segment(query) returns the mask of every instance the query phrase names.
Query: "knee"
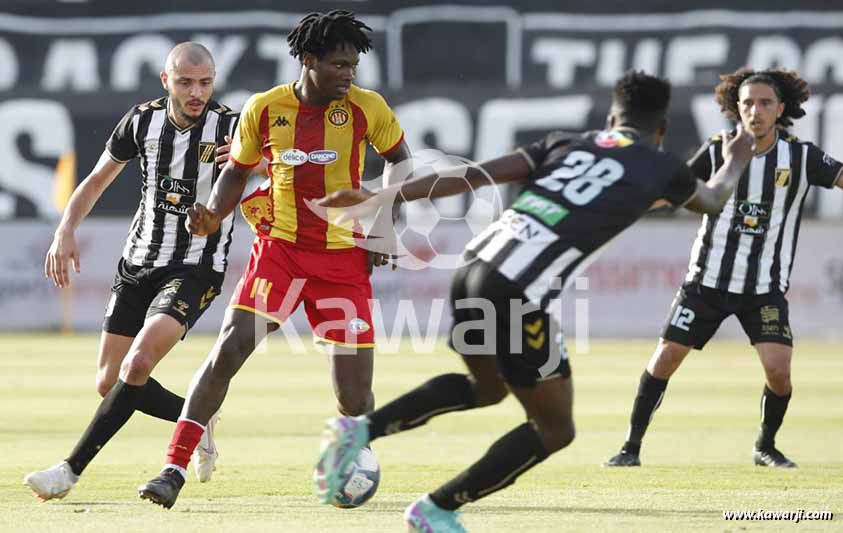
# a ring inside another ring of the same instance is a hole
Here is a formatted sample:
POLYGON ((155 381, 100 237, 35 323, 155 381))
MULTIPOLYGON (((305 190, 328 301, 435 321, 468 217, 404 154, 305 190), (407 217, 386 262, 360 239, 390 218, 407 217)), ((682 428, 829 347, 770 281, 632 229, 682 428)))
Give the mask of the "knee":
POLYGON ((765 369, 766 371, 766 376, 769 388, 778 395, 786 395, 790 393, 792 388, 790 372, 790 368, 783 366, 774 367, 765 369))
POLYGON ((497 404, 504 400, 508 394, 508 390, 502 382, 498 383, 487 383, 472 381, 472 386, 474 397, 474 403, 475 407, 483 407, 497 404))
POLYGON ((114 385, 116 382, 116 377, 105 371, 101 371, 97 373, 96 380, 96 388, 97 392, 101 397, 105 397, 114 385))
POLYGON ((659 379, 669 379, 681 364, 691 348, 668 342, 661 342, 657 348, 650 361, 647 369, 650 374, 659 379))
POLYGON ((145 383, 152 371, 155 365, 155 359, 140 348, 131 352, 124 360, 121 366, 120 377, 125 383, 138 384, 145 383))
POLYGON ((533 420, 541 437, 543 443, 548 453, 553 453, 570 445, 573 441, 575 437, 575 427, 572 419, 567 417, 563 418, 559 418, 540 420, 533 420))
POLYGON ((372 410, 374 406, 374 397, 370 388, 361 385, 353 384, 344 384, 336 388, 337 410, 345 416, 356 416, 364 414, 372 410))

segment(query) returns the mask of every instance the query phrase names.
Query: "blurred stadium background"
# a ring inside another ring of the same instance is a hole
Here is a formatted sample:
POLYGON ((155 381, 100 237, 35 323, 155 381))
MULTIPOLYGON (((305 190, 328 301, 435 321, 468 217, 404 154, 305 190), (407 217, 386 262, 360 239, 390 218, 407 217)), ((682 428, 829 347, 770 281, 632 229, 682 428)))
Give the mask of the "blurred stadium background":
MULTIPOLYGON (((793 132, 843 160, 843 5, 814 0, 696 1, 540 0, 517 2, 454 0, 450 2, 369 0, 325 1, 274 0, 109 2, 93 0, 0 0, 0 440, 0 530, 101 530, 103 519, 126 531, 174 530, 395 531, 401 509, 417 493, 452 475, 523 415, 511 400, 500 410, 445 418, 377 449, 383 464, 388 464, 380 495, 360 513, 317 512, 308 479, 319 421, 333 412, 325 367, 318 358, 256 357, 238 378, 223 429, 224 466, 212 488, 189 483, 181 513, 163 514, 138 503, 131 488, 158 467, 169 426, 147 417, 137 417, 109 447, 74 494, 59 505, 35 507, 19 482, 24 472, 51 464, 74 442, 99 400, 92 387, 96 338, 122 244, 139 197, 139 172, 130 164, 76 233, 82 249, 82 270, 71 289, 60 291, 43 279, 43 260, 65 201, 97 159, 112 128, 130 105, 163 95, 157 76, 167 52, 177 41, 201 40, 217 59, 217 99, 238 108, 250 94, 298 77, 299 67, 287 51, 285 35, 306 11, 340 8, 355 10, 373 29, 375 50, 362 58, 357 84, 382 92, 399 116, 411 149, 430 148, 480 161, 557 129, 599 128, 604 124, 611 84, 625 69, 636 68, 667 77, 674 83, 667 148, 684 157, 726 125, 712 97, 718 75, 743 66, 796 68, 811 84, 813 96, 793 132), (58 338, 59 330, 88 333, 58 338)), ((576 360, 578 441, 509 490, 482 502, 468 516, 473 530, 670 531, 760 529, 762 524, 726 524, 717 513, 730 509, 834 509, 843 498, 839 443, 843 435, 840 377, 843 304, 843 193, 814 190, 807 200, 791 290, 791 322, 799 344, 793 372, 798 392, 779 441, 803 467, 798 473, 761 472, 749 465, 762 373, 735 320, 724 325, 716 342, 673 380, 669 397, 657 418, 642 472, 607 472, 595 467, 620 445, 638 377, 685 270, 698 218, 690 213, 654 216, 625 233, 585 274, 589 281, 565 298, 566 331, 574 354, 595 339, 590 356, 576 360)), ((384 401, 443 368, 459 368, 437 337, 447 329, 448 270, 432 268, 413 272, 376 271, 373 288, 380 302, 379 353, 402 352, 403 356, 379 359, 375 393, 384 401), (410 357, 428 350, 434 357, 410 357), (416 332, 416 343, 401 339, 416 332)), ((224 296, 196 326, 199 332, 155 373, 180 393, 213 341, 227 299, 246 261, 252 234, 239 224, 224 296)), ((466 225, 444 222, 431 233, 432 247, 441 253, 456 253, 470 236, 466 225)), ((439 203, 439 213, 458 218, 468 208, 468 198, 439 203)), ((800 524, 800 530, 834 530, 833 523, 800 524)), ((299 315, 294 321, 306 345, 310 330, 299 315)), ((269 351, 285 356, 289 348, 279 341, 269 351)), ((376 179, 381 169, 372 163, 366 177, 376 179)))
MULTIPOLYGON (((12 331, 66 328, 97 329, 111 277, 139 191, 138 168, 132 164, 106 193, 80 231, 83 271, 75 288, 62 295, 42 280, 39 267, 66 198, 97 158, 113 125, 130 105, 163 94, 157 76, 167 51, 180 40, 205 42, 218 60, 217 98, 238 109, 251 93, 298 77, 299 66, 286 50, 285 34, 307 10, 343 7, 359 11, 374 31, 375 50, 362 58, 357 84, 381 91, 398 113, 412 149, 429 147, 477 160, 496 155, 555 128, 584 129, 603 125, 611 82, 628 67, 664 75, 675 84, 668 149, 688 157, 705 138, 726 126, 711 95, 718 74, 745 64, 756 67, 781 66, 798 69, 813 86, 807 114, 793 131, 843 159, 843 133, 836 126, 843 115, 843 96, 835 91, 843 75, 842 11, 826 11, 828 3, 817 2, 813 11, 804 1, 796 12, 788 2, 746 2, 747 11, 733 10, 731 2, 711 2, 703 12, 684 2, 640 2, 642 14, 628 14, 619 2, 568 2, 562 14, 556 2, 535 0, 528 3, 481 2, 441 5, 421 2, 354 1, 340 2, 285 2, 283 11, 270 1, 184 2, 151 1, 133 5, 78 1, 7 1, 0 17, 0 152, 0 235, 7 244, 0 263, 0 311, 6 317, 0 328, 12 331)), ((576 296, 590 300, 590 334, 600 336, 652 336, 684 271, 696 217, 680 215, 635 228, 589 273, 589 289, 576 296)), ((815 191, 807 200, 807 213, 791 295, 796 335, 827 338, 841 331, 833 326, 843 304, 843 247, 837 246, 843 203, 841 191, 815 191)), ((443 331, 448 320, 424 320, 439 309, 429 301, 445 297, 448 272, 431 268, 409 278, 381 271, 375 278, 375 289, 387 317, 393 317, 400 298, 410 302, 422 323, 443 331)), ((454 228, 435 228, 431 238, 435 251, 459 250, 468 234, 454 228)), ((229 291, 245 261, 249 238, 241 226, 228 281, 229 291)), ((468 202, 458 199, 438 206, 444 215, 461 216, 468 202)), ((210 332, 218 325, 224 306, 215 306, 199 327, 210 332)), ((401 323, 381 324, 387 334, 401 331, 401 323)), ((378 177, 377 158, 372 158, 367 177, 378 177)))
MULTIPOLYGON (((373 29, 375 50, 362 58, 357 84, 382 92, 399 115, 411 149, 431 148, 480 161, 532 140, 549 130, 597 128, 605 122, 610 84, 628 67, 669 77, 675 86, 667 148, 684 157, 726 125, 712 97, 718 75, 743 65, 795 67, 810 82, 813 92, 806 115, 792 131, 843 160, 843 95, 838 88, 843 76, 843 12, 827 2, 787 2, 708 2, 704 11, 693 2, 636 1, 633 15, 629 3, 574 1, 563 4, 548 0, 524 2, 456 1, 446 5, 416 1, 275 2, 268 0, 116 3, 79 0, 3 0, 0 22, 0 239, 5 245, 0 257, 0 331, 97 330, 125 233, 140 196, 138 165, 130 165, 105 194, 79 232, 83 269, 73 289, 62 292, 43 281, 41 264, 67 196, 94 164, 114 124, 131 105, 163 95, 158 76, 166 53, 177 42, 194 39, 205 43, 217 58, 216 98, 237 108, 253 93, 298 77, 299 67, 286 48, 285 34, 307 11, 346 8, 358 11, 373 29)), ((629 231, 587 272, 588 288, 571 294, 588 300, 589 335, 651 337, 656 334, 684 271, 698 218, 687 212, 656 218, 629 231)), ((808 198, 790 297, 794 332, 800 338, 841 338, 839 317, 843 306, 843 249, 839 232, 843 214, 843 191, 814 190, 808 198)), ((449 272, 433 268, 406 276, 384 271, 375 276, 375 290, 387 321, 378 325, 386 336, 411 331, 393 318, 415 312, 422 334, 445 331, 449 318, 437 316, 448 287, 449 272)), ((469 236, 467 226, 442 222, 431 234, 432 247, 439 252, 457 252, 469 236)), ((244 264, 251 239, 245 226, 239 226, 227 286, 230 292, 244 264)), ((217 304, 199 324, 200 331, 215 332, 225 307, 217 304)), ((440 202, 440 214, 459 217, 467 207, 466 199, 440 202)), ((568 335, 576 334, 574 297, 566 300, 568 335)), ((379 158, 371 157, 367 178, 377 178, 379 158)), ((741 335, 734 323, 729 323, 721 335, 741 335)), ((422 257, 433 252, 427 248, 413 251, 422 257)))

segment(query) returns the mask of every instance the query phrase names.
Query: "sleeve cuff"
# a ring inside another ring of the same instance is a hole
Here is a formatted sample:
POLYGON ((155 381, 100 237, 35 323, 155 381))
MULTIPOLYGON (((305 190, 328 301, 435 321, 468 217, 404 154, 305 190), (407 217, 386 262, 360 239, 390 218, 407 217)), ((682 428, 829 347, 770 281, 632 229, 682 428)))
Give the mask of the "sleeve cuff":
POLYGON ((257 166, 260 162, 260 159, 254 163, 252 164, 246 164, 241 162, 237 160, 232 156, 229 156, 229 160, 237 166, 243 168, 253 168, 257 166))
POLYGON ((131 160, 131 157, 130 159, 122 160, 118 158, 106 147, 105 151, 113 161, 120 164, 124 164, 131 160))
POLYGON ((395 151, 402 143, 404 139, 404 135, 403 130, 400 137, 398 140, 392 147, 385 151, 380 153, 381 156, 386 156, 395 151))
POLYGON ((517 147, 516 152, 523 156, 526 161, 530 167, 531 171, 535 171, 536 166, 535 163, 532 158, 527 152, 527 151, 522 148, 518 148, 517 147))

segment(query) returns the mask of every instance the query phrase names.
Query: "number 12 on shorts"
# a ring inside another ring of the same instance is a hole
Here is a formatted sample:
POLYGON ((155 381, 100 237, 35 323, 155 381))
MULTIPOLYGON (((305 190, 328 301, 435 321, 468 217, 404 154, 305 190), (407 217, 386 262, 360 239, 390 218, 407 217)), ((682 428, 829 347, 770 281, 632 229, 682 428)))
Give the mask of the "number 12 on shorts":
POLYGON ((673 326, 686 331, 689 331, 690 323, 694 320, 695 316, 694 311, 682 306, 677 306, 677 307, 671 319, 670 324, 673 326))

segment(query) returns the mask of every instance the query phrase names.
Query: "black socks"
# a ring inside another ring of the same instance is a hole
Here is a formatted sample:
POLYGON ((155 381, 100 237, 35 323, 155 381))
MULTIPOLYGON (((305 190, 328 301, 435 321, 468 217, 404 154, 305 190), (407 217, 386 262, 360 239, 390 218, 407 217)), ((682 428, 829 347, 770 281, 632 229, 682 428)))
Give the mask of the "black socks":
POLYGON ((630 420, 630 427, 628 436, 622 450, 628 453, 639 455, 641 443, 654 412, 660 406, 668 380, 656 378, 645 369, 641 377, 630 420))
POLYGON ((174 422, 178 421, 185 399, 165 389, 154 378, 149 378, 146 384, 142 386, 130 385, 119 379, 102 401, 90 423, 67 460, 74 474, 80 475, 101 449, 120 429, 137 410, 158 418, 174 422))
POLYGON ((509 486, 522 474, 548 457, 548 453, 543 444, 540 435, 531 423, 527 422, 517 427, 492 444, 484 456, 462 473, 429 495, 438 507, 448 510, 455 510, 464 504, 478 499, 509 486))
POLYGON ((144 386, 129 385, 119 379, 102 401, 92 420, 69 457, 66 459, 75 475, 79 476, 104 445, 113 437, 132 415, 144 390, 144 386))
POLYGON ((466 375, 453 373, 437 376, 409 392, 367 415, 369 422, 370 440, 386 435, 414 428, 425 424, 430 418, 443 413, 468 409, 474 407, 474 396, 472 387, 466 375))
POLYGON ((765 385, 761 400, 761 425, 760 432, 754 448, 761 450, 769 450, 774 448, 774 442, 775 436, 782 423, 791 395, 779 396, 765 385))
POLYGON ((177 422, 183 407, 185 399, 164 388, 161 384, 151 377, 143 387, 143 393, 136 406, 137 410, 154 417, 173 422, 177 422))

